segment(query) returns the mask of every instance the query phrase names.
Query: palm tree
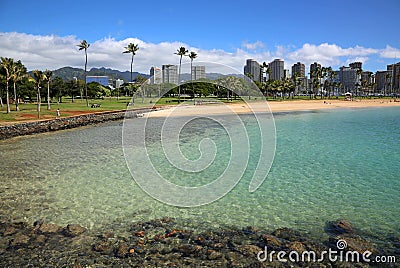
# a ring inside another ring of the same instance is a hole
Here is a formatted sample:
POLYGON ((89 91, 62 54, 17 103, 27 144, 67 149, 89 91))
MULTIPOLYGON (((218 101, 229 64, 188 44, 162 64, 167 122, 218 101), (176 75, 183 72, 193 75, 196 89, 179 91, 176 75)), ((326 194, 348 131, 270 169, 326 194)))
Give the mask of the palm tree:
POLYGON ((195 93, 193 82, 193 67, 192 63, 193 65, 193 61, 196 57, 197 59, 197 53, 196 53, 192 51, 192 52, 189 53, 188 57, 190 58, 191 62, 191 73, 192 87, 193 93, 194 105, 196 104, 195 97, 196 94, 195 93))
POLYGON ((79 47, 79 50, 84 50, 85 52, 85 94, 87 108, 89 105, 88 101, 87 88, 86 80, 87 72, 87 50, 90 46, 90 45, 86 40, 82 40, 80 44, 76 45, 79 47))
MULTIPOLYGON (((293 80, 295 89, 297 89, 298 96, 299 94, 300 96, 299 91, 299 86, 298 82, 300 77, 301 77, 301 74, 299 72, 295 72, 293 76, 293 80)), ((292 100, 294 97, 294 93, 292 96, 292 100)))
POLYGON ((266 62, 263 62, 262 67, 266 69, 265 72, 267 75, 268 73, 268 79, 265 84, 265 88, 266 100, 268 100, 268 88, 270 85, 272 81, 271 79, 271 75, 272 71, 269 66, 266 62))
POLYGON ((34 70, 33 73, 34 79, 36 80, 37 96, 37 107, 38 119, 40 119, 40 107, 41 103, 40 88, 41 88, 40 85, 44 77, 43 72, 38 70, 34 70))
POLYGON ((123 48, 127 49, 122 53, 132 53, 130 68, 130 82, 133 82, 133 64, 134 56, 136 55, 136 51, 140 50, 138 44, 135 45, 134 43, 128 43, 130 44, 126 47, 123 48))
POLYGON ((12 78, 12 74, 13 70, 15 64, 13 59, 11 58, 7 58, 1 57, 1 65, 5 71, 6 77, 5 75, 6 81, 6 97, 7 109, 7 113, 9 113, 11 112, 10 108, 9 95, 9 82, 12 78))
MULTIPOLYGON (((317 94, 320 87, 320 79, 322 76, 322 68, 319 66, 317 66, 313 71, 311 75, 312 75, 313 78, 312 81, 313 90, 314 98, 316 98, 316 92, 317 94)), ((311 96, 310 97, 311 99, 311 96)))
POLYGON ((357 68, 356 72, 357 76, 357 80, 358 80, 356 83, 356 96, 358 96, 358 90, 361 85, 362 81, 362 72, 363 72, 361 68, 357 68))
POLYGON ((20 60, 14 64, 12 72, 12 76, 14 93, 14 98, 16 107, 16 111, 19 111, 19 103, 16 88, 16 83, 25 77, 27 69, 26 68, 21 62, 20 60))
MULTIPOLYGON (((2 67, 1 66, 0 64, 0 80, 6 79, 5 78, 5 76, 3 72, 4 72, 2 67)), ((2 93, 2 87, 0 87, 0 107, 3 107, 4 106, 3 102, 2 93)))
POLYGON ((51 71, 47 70, 43 73, 43 80, 47 82, 47 110, 51 110, 50 101, 50 85, 51 77, 53 73, 51 71))
POLYGON ((384 96, 388 95, 387 94, 388 88, 390 88, 391 84, 391 74, 389 73, 387 73, 385 77, 386 78, 385 89, 384 96))
POLYGON ((179 56, 180 56, 179 70, 178 77, 178 103, 180 103, 180 97, 181 93, 180 88, 180 81, 181 67, 182 57, 186 55, 188 52, 185 47, 180 47, 175 54, 179 56))
POLYGON ((336 84, 336 82, 334 82, 335 78, 336 78, 337 74, 331 67, 328 67, 328 74, 330 81, 330 90, 328 96, 329 99, 331 95, 331 94, 334 90, 333 89, 336 84))

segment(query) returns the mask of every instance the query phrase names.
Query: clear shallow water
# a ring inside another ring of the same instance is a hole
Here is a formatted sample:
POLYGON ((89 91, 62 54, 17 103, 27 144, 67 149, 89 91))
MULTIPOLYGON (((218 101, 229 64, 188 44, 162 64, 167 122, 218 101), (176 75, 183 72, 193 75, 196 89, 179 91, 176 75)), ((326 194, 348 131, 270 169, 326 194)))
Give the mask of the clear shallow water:
MULTIPOLYGON (((122 122, 114 122, 91 127, 14 139, 0 142, 0 190, 1 194, 0 213, 32 222, 39 218, 59 224, 77 223, 95 229, 111 225, 118 231, 119 226, 126 227, 126 223, 168 216, 180 219, 183 225, 200 229, 229 225, 244 227, 250 225, 269 230, 281 227, 288 227, 306 232, 317 239, 325 236, 323 229, 326 222, 340 218, 348 219, 362 230, 380 237, 390 234, 400 235, 400 164, 400 108, 382 108, 377 109, 348 109, 275 115, 277 134, 277 149, 272 169, 266 180, 256 192, 248 193, 248 187, 256 162, 251 156, 248 169, 240 182, 228 195, 209 205, 190 209, 167 206, 153 199, 143 192, 133 180, 125 163, 121 142, 122 122)), ((228 162, 230 148, 223 130, 211 122, 201 120, 192 124, 181 136, 182 152, 195 159, 200 138, 205 136, 213 138, 219 147, 217 162, 205 174, 188 174, 172 169, 163 158, 157 142, 157 133, 151 133, 149 151, 159 170, 177 184, 196 185, 209 182, 228 162)), ((248 120, 247 129, 256 138, 257 134, 252 132, 252 123, 248 120)), ((257 144, 252 143, 251 153, 257 152, 257 144)))

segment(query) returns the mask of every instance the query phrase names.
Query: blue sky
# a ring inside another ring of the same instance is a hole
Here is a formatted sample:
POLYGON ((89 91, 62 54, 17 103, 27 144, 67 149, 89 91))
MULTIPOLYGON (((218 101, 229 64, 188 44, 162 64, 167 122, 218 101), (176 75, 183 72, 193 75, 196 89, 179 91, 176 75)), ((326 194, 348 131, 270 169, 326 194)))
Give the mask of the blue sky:
POLYGON ((176 63, 177 59, 173 54, 180 44, 198 52, 200 61, 218 61, 241 70, 247 57, 268 62, 276 58, 284 58, 285 68, 289 69, 294 62, 300 61, 308 65, 314 61, 337 68, 355 60, 363 61, 365 69, 374 71, 386 69, 386 64, 400 61, 400 29, 399 24, 400 0, 328 1, 240 1, 236 4, 232 1, 84 1, 42 1, 0 0, 0 56, 7 56, 22 60, 30 68, 55 68, 68 65, 77 67, 81 66, 81 58, 73 44, 85 38, 92 46, 89 51, 89 67, 108 67, 127 70, 126 57, 119 53, 130 42, 137 42, 141 48, 135 59, 136 69, 145 73, 153 65, 176 63), (72 50, 70 56, 66 55, 69 46, 72 50))

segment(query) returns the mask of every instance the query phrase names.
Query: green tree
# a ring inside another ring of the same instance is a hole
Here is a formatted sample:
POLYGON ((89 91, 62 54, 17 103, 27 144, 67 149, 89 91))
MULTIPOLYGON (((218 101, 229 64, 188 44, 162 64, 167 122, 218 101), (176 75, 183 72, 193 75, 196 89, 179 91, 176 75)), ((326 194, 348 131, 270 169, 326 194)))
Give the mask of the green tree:
POLYGON ((139 49, 139 48, 138 44, 130 43, 129 43, 127 47, 123 47, 126 49, 123 53, 129 53, 133 54, 131 56, 130 73, 130 82, 133 82, 133 65, 134 57, 139 49))
POLYGON ((40 119, 40 113, 41 97, 40 92, 41 86, 41 82, 42 82, 44 77, 43 72, 38 70, 34 70, 33 72, 33 76, 36 82, 37 94, 37 111, 38 119, 40 119))
POLYGON ((135 90, 137 93, 138 89, 141 94, 142 99, 142 103, 144 103, 145 91, 145 83, 148 79, 146 77, 139 75, 135 78, 136 86, 135 90))
POLYGON ((186 55, 188 52, 185 47, 180 47, 175 54, 179 56, 180 56, 179 68, 178 79, 178 103, 180 103, 180 98, 181 92, 180 81, 181 69, 182 57, 186 55))
POLYGON ((362 74, 363 70, 361 68, 357 68, 356 72, 357 76, 357 81, 355 85, 356 89, 356 96, 358 96, 358 91, 362 84, 362 74))
POLYGON ((10 113, 11 111, 10 107, 9 94, 9 83, 12 78, 12 76, 14 65, 15 64, 13 59, 11 58, 7 58, 1 57, 1 65, 5 72, 6 88, 6 97, 7 109, 7 113, 10 113))
POLYGON ((51 78, 53 74, 53 72, 48 70, 45 70, 43 73, 43 82, 44 80, 47 84, 47 110, 51 110, 50 99, 50 86, 51 78))
MULTIPOLYGON (((321 85, 320 79, 322 78, 322 68, 320 66, 316 66, 318 67, 314 69, 312 73, 312 86, 314 98, 316 98, 316 96, 321 85)), ((310 97, 311 99, 311 94, 310 97)))
POLYGON ((84 50, 85 54, 85 69, 84 67, 85 75, 85 92, 86 104, 87 108, 89 106, 87 90, 86 75, 87 77, 87 51, 90 46, 90 45, 86 40, 82 40, 81 43, 77 45, 79 48, 79 50, 84 50))
POLYGON ((65 93, 65 84, 61 77, 55 77, 52 81, 52 87, 53 91, 52 92, 52 96, 56 97, 58 103, 62 103, 62 98, 65 93))
POLYGON ((4 106, 3 101, 3 91, 2 89, 6 87, 5 85, 7 84, 5 82, 6 78, 5 80, 6 75, 5 71, 1 64, 1 61, 0 64, 0 106, 2 107, 4 106))
MULTIPOLYGON (((295 72, 293 75, 293 81, 295 89, 297 89, 298 96, 299 94, 300 96, 299 91, 300 93, 299 86, 299 79, 301 76, 302 75, 298 72, 295 72)), ((292 96, 292 100, 294 97, 294 93, 292 96)))
POLYGON ((196 57, 197 59, 197 53, 196 53, 192 51, 192 52, 189 53, 188 57, 190 58, 191 62, 191 77, 192 83, 191 81, 192 86, 193 96, 194 102, 194 106, 196 103, 195 99, 196 95, 195 90, 193 83, 193 61, 196 57))
POLYGON ((13 84, 14 96, 14 100, 16 108, 16 111, 19 111, 19 98, 18 98, 16 86, 17 82, 21 81, 26 75, 27 71, 26 67, 22 64, 20 60, 19 61, 14 63, 13 66, 12 71, 12 75, 11 73, 13 84))

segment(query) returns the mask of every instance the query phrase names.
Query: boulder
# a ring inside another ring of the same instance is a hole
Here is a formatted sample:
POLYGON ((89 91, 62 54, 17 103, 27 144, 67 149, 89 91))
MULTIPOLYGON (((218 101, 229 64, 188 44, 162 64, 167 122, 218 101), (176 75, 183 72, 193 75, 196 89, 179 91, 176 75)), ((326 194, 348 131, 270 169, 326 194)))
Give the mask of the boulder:
POLYGON ((276 237, 272 235, 267 234, 262 236, 263 240, 265 241, 267 246, 275 249, 280 248, 282 246, 282 242, 276 237))
POLYGON ((19 246, 28 244, 30 237, 26 235, 19 233, 16 235, 15 235, 14 239, 11 240, 10 243, 11 246, 19 246))
POLYGON ((101 241, 101 242, 95 244, 93 247, 94 250, 103 254, 109 255, 113 253, 114 249, 110 242, 105 241, 101 241))
POLYGON ((119 244, 117 248, 115 253, 116 257, 122 258, 126 256, 130 253, 129 247, 126 243, 123 243, 119 244))
POLYGON ((43 234, 54 234, 58 233, 61 229, 58 225, 50 223, 40 223, 42 224, 38 225, 34 228, 36 232, 36 233, 43 234))
POLYGON ((262 249, 255 245, 243 245, 238 247, 239 252, 246 256, 250 257, 257 256, 257 255, 262 249))
POLYGON ((352 225, 348 220, 342 219, 338 219, 338 220, 331 222, 330 221, 327 225, 327 232, 329 233, 338 235, 343 234, 350 234, 354 233, 354 229, 352 225))
POLYGON ((69 224, 64 228, 63 232, 66 236, 73 237, 78 236, 85 232, 87 229, 79 225, 75 224, 69 224))
POLYGON ((359 236, 340 235, 342 236, 333 237, 329 238, 330 247, 336 250, 337 248, 341 250, 350 251, 356 251, 360 253, 361 254, 365 252, 365 251, 369 251, 375 253, 377 252, 377 249, 373 243, 359 236))

